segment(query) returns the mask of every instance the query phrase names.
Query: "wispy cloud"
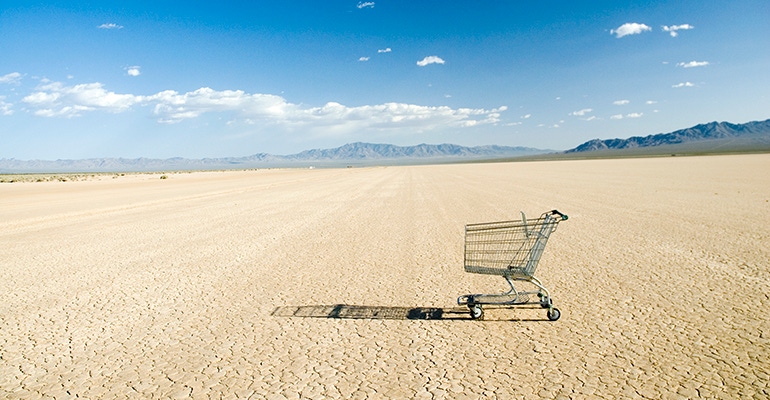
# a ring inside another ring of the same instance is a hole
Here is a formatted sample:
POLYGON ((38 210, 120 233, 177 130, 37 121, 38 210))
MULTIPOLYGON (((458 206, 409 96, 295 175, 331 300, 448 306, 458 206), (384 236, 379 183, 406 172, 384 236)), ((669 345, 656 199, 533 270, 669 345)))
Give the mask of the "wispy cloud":
POLYGON ((657 104, 657 101, 651 100, 649 100, 644 103, 648 105, 657 104))
POLYGON ((674 88, 688 87, 692 87, 696 86, 692 83, 688 81, 689 82, 682 82, 671 86, 674 88))
POLYGON ((694 29, 694 26, 687 24, 681 24, 683 25, 662 26, 662 30, 666 32, 669 32, 671 37, 675 37, 679 36, 677 31, 682 30, 689 30, 694 29))
POLYGON ((616 35, 617 38, 621 38, 628 35, 640 34, 646 31, 650 31, 653 29, 645 24, 635 23, 626 23, 615 29, 610 30, 610 33, 616 35))
POLYGON ((0 84, 16 84, 20 83, 22 76, 20 73, 16 72, 12 72, 2 76, 0 76, 0 84))
POLYGON ((13 114, 14 112, 12 109, 12 104, 4 101, 6 97, 4 96, 0 96, 0 115, 9 116, 13 114))
POLYGON ((621 100, 618 100, 613 102, 614 105, 626 105, 630 103, 630 101, 625 99, 621 100))
POLYGON ((375 2, 359 2, 356 7, 359 9, 368 8, 374 8, 375 4, 375 2))
POLYGON ((585 108, 587 109, 583 109, 569 113, 570 116, 584 116, 588 113, 589 113, 593 111, 591 108, 585 108))
POLYGON ((529 119, 531 116, 531 114, 526 114, 520 117, 522 119, 529 119))
POLYGON ((388 47, 389 48, 382 49, 380 49, 376 52, 381 53, 388 53, 392 51, 392 49, 388 47))
POLYGON ((55 117, 72 118, 99 111, 117 113, 128 111, 137 106, 151 108, 159 123, 170 124, 197 118, 205 114, 223 112, 235 113, 241 120, 266 126, 277 126, 289 131, 300 129, 321 134, 334 133, 351 133, 368 129, 377 130, 400 129, 425 131, 447 126, 466 127, 498 123, 502 112, 508 109, 505 105, 494 109, 468 108, 452 108, 445 106, 425 106, 401 103, 391 103, 350 107, 334 102, 329 102, 320 107, 307 107, 289 102, 281 96, 266 94, 250 94, 240 90, 227 90, 219 91, 206 87, 184 93, 168 90, 149 95, 120 94, 106 90, 101 83, 95 83, 66 86, 59 82, 41 84, 35 91, 22 99, 35 114, 42 117, 55 117))
POLYGON ((709 61, 692 61, 686 63, 682 62, 678 63, 677 66, 685 68, 689 68, 700 67, 709 65, 709 61))
POLYGON ((618 120, 626 118, 641 118, 643 115, 643 113, 630 113, 625 115, 621 114, 618 114, 610 116, 610 119, 614 120, 618 120))
POLYGON ((422 67, 426 66, 430 64, 444 64, 445 62, 444 60, 437 56, 428 56, 423 59, 417 62, 417 65, 422 67))
POLYGON ((124 26, 113 23, 105 23, 100 25, 96 28, 101 29, 109 29, 107 30, 116 29, 122 29, 123 27, 124 26))
POLYGON ((359 58, 358 61, 362 62, 369 61, 370 59, 370 57, 367 57, 363 56, 359 58))
POLYGON ((329 102, 321 107, 304 108, 299 105, 288 102, 280 96, 261 94, 248 94, 242 91, 218 91, 208 88, 202 88, 195 91, 182 94, 172 91, 166 91, 147 97, 146 102, 156 103, 153 111, 159 118, 159 122, 170 123, 178 122, 212 112, 233 111, 245 118, 291 127, 319 128, 350 132, 360 129, 372 128, 383 129, 405 127, 413 127, 425 130, 436 128, 443 124, 465 127, 499 122, 500 112, 507 110, 505 106, 493 110, 477 109, 421 106, 401 103, 389 103, 378 105, 350 107, 334 102, 329 102))
POLYGON ((125 68, 128 75, 131 76, 135 77, 140 75, 141 73, 140 68, 142 67, 138 66, 131 66, 125 68))

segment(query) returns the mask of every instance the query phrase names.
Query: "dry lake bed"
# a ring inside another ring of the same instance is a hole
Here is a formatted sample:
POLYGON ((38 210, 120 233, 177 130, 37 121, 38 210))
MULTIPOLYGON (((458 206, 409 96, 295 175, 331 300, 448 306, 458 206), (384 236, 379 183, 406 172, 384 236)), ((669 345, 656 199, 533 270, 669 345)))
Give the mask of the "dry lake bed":
POLYGON ((290 398, 651 398, 768 398, 770 387, 770 154, 298 170, 291 169, 194 173, 106 175, 87 180, 0 183, 0 398, 290 398), (467 309, 456 305, 458 295, 502 291, 506 285, 501 277, 468 274, 462 269, 464 224, 519 218, 520 209, 533 217, 555 208, 569 215, 550 239, 536 274, 551 291, 562 318, 551 323, 542 308, 485 309, 485 320, 471 320, 467 309))

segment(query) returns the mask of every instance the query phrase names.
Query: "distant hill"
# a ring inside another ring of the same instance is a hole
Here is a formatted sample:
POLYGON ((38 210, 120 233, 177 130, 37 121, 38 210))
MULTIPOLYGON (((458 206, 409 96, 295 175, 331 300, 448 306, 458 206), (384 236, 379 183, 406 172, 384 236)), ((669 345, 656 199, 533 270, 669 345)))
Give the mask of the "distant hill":
POLYGON ((290 155, 274 155, 263 153, 242 157, 192 159, 180 158, 159 159, 141 158, 134 159, 116 158, 102 158, 71 160, 32 160, 0 159, 0 173, 65 172, 108 172, 131 171, 196 170, 259 168, 277 167, 338 166, 351 163, 364 165, 387 164, 426 163, 448 161, 483 160, 541 154, 554 151, 522 147, 488 146, 466 147, 452 144, 401 146, 357 142, 331 149, 316 149, 290 155))
POLYGON ((522 147, 488 146, 467 147, 451 144, 441 144, 437 145, 423 144, 412 146, 398 146, 387 144, 377 144, 357 142, 332 149, 323 149, 309 150, 290 156, 286 156, 287 159, 300 160, 365 160, 447 158, 491 158, 521 155, 538 154, 551 151, 522 147))
POLYGON ((572 149, 565 151, 565 153, 576 153, 603 150, 611 150, 630 149, 671 145, 690 143, 703 141, 742 138, 770 137, 770 119, 763 121, 755 121, 742 124, 734 124, 726 122, 713 122, 702 124, 668 133, 663 133, 640 137, 631 137, 627 139, 608 139, 604 140, 594 139, 586 142, 572 149))

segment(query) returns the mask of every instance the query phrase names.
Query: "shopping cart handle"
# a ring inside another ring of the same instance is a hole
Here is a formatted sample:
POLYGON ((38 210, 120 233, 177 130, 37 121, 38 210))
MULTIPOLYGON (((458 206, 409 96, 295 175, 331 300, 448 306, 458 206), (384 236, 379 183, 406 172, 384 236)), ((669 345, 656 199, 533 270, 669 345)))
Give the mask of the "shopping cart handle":
POLYGON ((553 209, 550 213, 553 214, 560 216, 562 220, 566 220, 568 219, 568 215, 562 213, 557 210, 553 209))

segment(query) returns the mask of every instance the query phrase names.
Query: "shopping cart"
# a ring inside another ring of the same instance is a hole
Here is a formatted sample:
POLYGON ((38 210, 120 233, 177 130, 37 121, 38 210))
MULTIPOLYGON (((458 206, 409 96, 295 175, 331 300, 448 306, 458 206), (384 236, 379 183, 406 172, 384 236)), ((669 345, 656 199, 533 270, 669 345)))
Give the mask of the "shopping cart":
POLYGON ((556 210, 552 210, 535 219, 527 219, 523 211, 521 221, 511 221, 471 224, 466 225, 465 232, 464 266, 465 272, 503 276, 510 286, 510 291, 499 294, 471 294, 459 296, 458 305, 468 305, 472 319, 482 319, 484 312, 481 305, 513 306, 539 303, 542 308, 547 308, 547 318, 552 321, 558 320, 561 312, 554 307, 550 293, 534 275, 537 266, 550 236, 557 228, 559 222, 567 220, 568 216, 556 210), (532 285, 538 290, 520 291, 515 288, 514 281, 523 281, 532 285), (532 295, 537 295, 537 301, 529 301, 532 295))

